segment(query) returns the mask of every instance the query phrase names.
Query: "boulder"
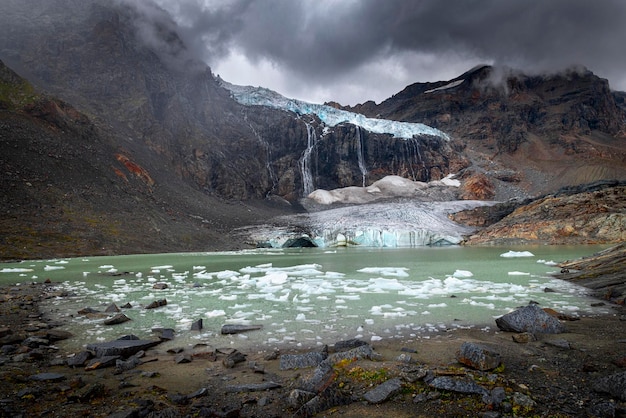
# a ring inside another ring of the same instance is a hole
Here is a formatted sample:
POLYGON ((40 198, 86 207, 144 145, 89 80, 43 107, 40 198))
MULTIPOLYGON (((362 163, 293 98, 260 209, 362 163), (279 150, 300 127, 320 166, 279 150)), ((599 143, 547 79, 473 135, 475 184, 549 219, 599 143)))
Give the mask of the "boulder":
POLYGON ((115 325, 123 323, 131 320, 132 319, 122 313, 119 313, 108 319, 104 320, 104 325, 115 325))
POLYGON ((117 355, 123 357, 129 357, 140 351, 153 347, 159 344, 162 341, 131 339, 120 339, 102 343, 88 344, 85 348, 94 353, 96 357, 111 356, 117 355))
POLYGON ((501 363, 501 358, 499 353, 482 345, 470 342, 464 342, 457 353, 456 357, 458 362, 480 371, 491 370, 497 368, 501 363))
POLYGON ((559 320, 548 314, 536 304, 529 304, 529 305, 518 309, 510 313, 504 315, 496 319, 496 323, 499 329, 503 331, 522 333, 523 332, 537 333, 554 334, 565 332, 565 326, 559 320))
POLYGON ((610 394, 612 397, 620 399, 622 401, 626 401, 626 372, 620 372, 599 379, 594 382, 592 386, 592 389, 597 392, 606 393, 610 394))
POLYGON ((363 397, 368 402, 372 404, 378 404, 386 401, 396 394, 401 390, 402 386, 402 381, 398 378, 393 378, 377 386, 373 389, 365 393, 363 397))

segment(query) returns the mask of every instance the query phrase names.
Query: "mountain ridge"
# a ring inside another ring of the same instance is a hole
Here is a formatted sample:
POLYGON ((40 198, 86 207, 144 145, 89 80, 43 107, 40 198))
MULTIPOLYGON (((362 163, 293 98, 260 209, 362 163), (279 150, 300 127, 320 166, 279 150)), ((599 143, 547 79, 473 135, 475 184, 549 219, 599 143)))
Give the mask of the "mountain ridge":
POLYGON ((139 11, 120 2, 52 0, 33 12, 34 0, 8 0, 7 14, 0 16, 0 57, 32 83, 1 66, 8 97, 1 96, 3 191, 9 198, 1 208, 4 215, 3 257, 51 256, 70 241, 73 248, 64 254, 98 254, 239 248, 245 245, 229 236, 232 229, 261 222, 272 216, 303 212, 303 200, 311 190, 361 187, 393 174, 418 182, 430 182, 456 172, 463 184, 458 196, 467 199, 492 199, 527 198, 565 186, 610 178, 626 179, 623 145, 626 94, 611 93, 606 82, 586 71, 550 78, 508 74, 502 89, 488 87, 491 67, 476 67, 453 80, 413 84, 380 104, 367 103, 353 109, 368 117, 427 124, 445 132, 451 139, 419 134, 409 139, 368 131, 352 123, 327 124, 316 114, 301 115, 284 109, 239 104, 206 65, 192 59, 167 16, 159 13, 156 21, 138 19, 139 11), (18 94, 25 102, 13 99, 18 85, 31 86, 18 94), (38 243, 47 240, 54 247, 47 250, 38 243), (28 175, 17 174, 19 166, 27 167, 28 175), (53 180, 39 180, 38 170, 53 180), (62 167, 71 167, 76 172, 70 176, 62 167), (19 231, 33 231, 29 238, 19 231))

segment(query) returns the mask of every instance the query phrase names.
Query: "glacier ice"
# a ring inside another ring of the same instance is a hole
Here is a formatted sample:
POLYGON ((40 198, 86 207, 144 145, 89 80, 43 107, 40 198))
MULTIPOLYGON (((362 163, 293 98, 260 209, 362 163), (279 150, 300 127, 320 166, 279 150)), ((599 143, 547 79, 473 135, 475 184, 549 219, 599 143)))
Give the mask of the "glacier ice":
POLYGON ((441 131, 424 124, 395 121, 384 119, 369 118, 361 114, 338 109, 327 105, 315 104, 285 97, 274 91, 261 87, 235 85, 220 79, 220 84, 231 92, 233 98, 241 104, 249 106, 265 106, 290 111, 300 115, 310 114, 315 115, 328 126, 334 126, 344 123, 349 123, 360 127, 372 133, 389 134, 399 138, 410 139, 417 135, 428 135, 440 137, 449 141, 449 136, 441 131))
POLYGON ((332 209, 304 214, 285 216, 273 219, 273 225, 257 226, 249 232, 251 240, 268 244, 276 248, 280 247, 295 234, 303 234, 295 231, 307 231, 311 240, 319 247, 331 247, 352 245, 366 247, 407 247, 453 245, 458 244, 475 230, 455 223, 448 218, 448 214, 462 210, 492 204, 492 202, 462 200, 443 202, 405 202, 375 203, 332 209), (281 223, 290 227, 280 227, 281 223))

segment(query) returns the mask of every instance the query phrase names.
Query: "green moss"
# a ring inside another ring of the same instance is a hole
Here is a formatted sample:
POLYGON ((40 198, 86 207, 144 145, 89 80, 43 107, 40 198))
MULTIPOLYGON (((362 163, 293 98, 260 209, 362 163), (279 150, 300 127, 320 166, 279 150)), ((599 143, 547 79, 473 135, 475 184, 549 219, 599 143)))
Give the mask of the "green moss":
POLYGON ((5 82, 0 82, 0 103, 9 109, 13 110, 22 108, 27 105, 35 102, 39 97, 31 84, 25 81, 15 82, 17 83, 5 82))

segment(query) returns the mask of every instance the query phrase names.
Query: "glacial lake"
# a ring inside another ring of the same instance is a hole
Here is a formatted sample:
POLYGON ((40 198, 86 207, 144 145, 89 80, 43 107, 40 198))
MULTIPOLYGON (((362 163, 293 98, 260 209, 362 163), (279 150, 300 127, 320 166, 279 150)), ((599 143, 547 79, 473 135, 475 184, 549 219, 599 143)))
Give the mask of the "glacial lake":
POLYGON ((137 255, 57 259, 0 264, 0 283, 21 285, 50 279, 57 290, 69 292, 71 296, 49 298, 40 306, 46 316, 63 321, 62 328, 73 332, 76 337, 58 344, 59 348, 78 351, 86 344, 111 340, 127 334, 134 334, 141 338, 155 338, 152 328, 173 328, 176 338, 160 346, 164 348, 186 346, 202 343, 215 347, 251 348, 268 351, 276 347, 308 348, 351 338, 360 338, 369 342, 397 339, 408 342, 430 337, 435 333, 467 328, 495 330, 495 318, 532 301, 570 315, 586 316, 608 313, 610 306, 593 307, 587 289, 552 277, 549 273, 560 270, 554 263, 591 255, 606 246, 454 247, 432 248, 342 248, 264 249, 234 252, 137 255), (102 318, 89 318, 76 312, 87 307, 102 311, 112 303, 132 306, 122 310, 132 320, 119 325, 105 326, 102 318), (262 325, 262 329, 234 335, 220 335, 223 324, 243 324, 262 325), (152 302, 165 299, 168 304, 155 309, 144 309, 152 302), (191 323, 199 319, 203 321, 203 330, 191 332, 191 323), (156 283, 168 285, 164 290, 154 289, 156 283))

